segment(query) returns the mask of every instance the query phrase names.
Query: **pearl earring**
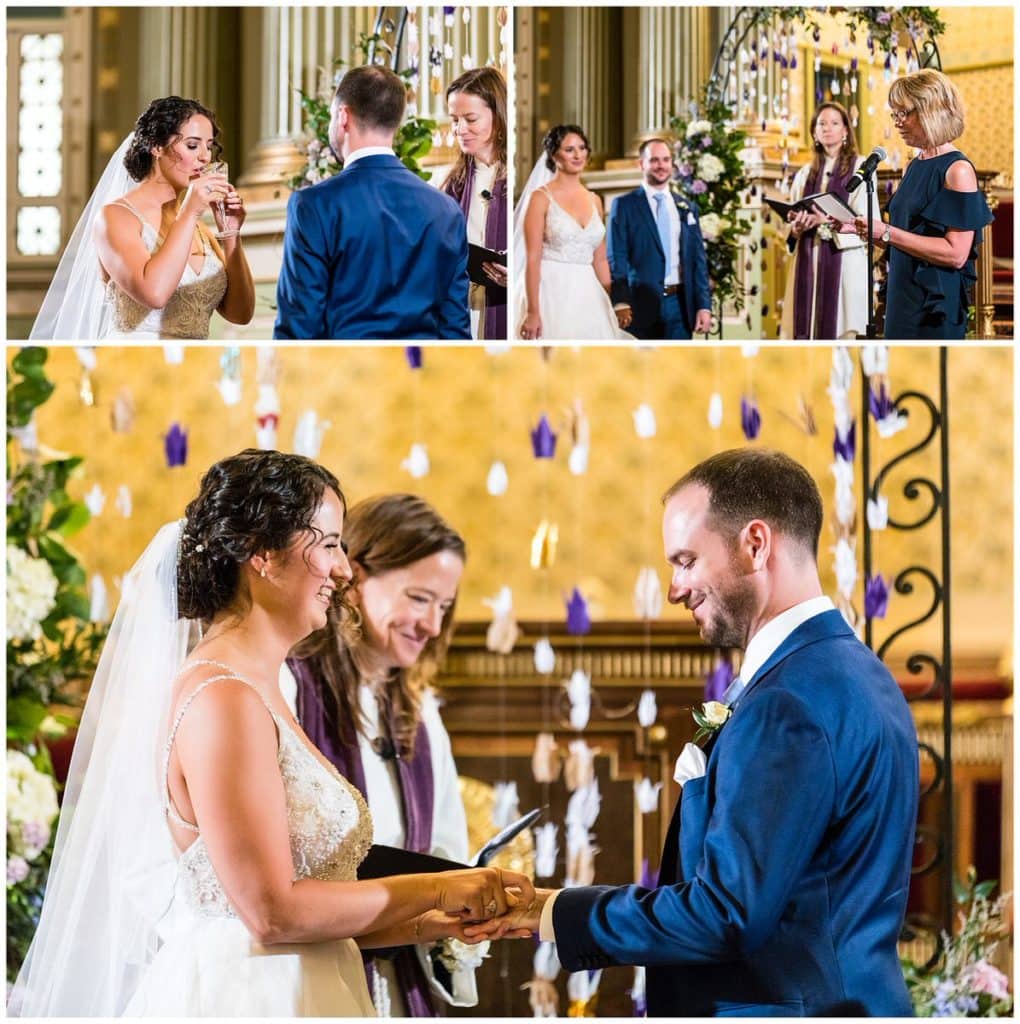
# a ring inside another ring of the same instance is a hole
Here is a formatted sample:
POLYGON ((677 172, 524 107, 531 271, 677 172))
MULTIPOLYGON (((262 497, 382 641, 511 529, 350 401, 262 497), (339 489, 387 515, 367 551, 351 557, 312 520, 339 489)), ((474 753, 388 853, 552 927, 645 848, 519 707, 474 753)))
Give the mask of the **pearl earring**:
POLYGON ((260 571, 260 575, 262 578, 266 578, 267 572, 265 566, 263 566, 260 571))

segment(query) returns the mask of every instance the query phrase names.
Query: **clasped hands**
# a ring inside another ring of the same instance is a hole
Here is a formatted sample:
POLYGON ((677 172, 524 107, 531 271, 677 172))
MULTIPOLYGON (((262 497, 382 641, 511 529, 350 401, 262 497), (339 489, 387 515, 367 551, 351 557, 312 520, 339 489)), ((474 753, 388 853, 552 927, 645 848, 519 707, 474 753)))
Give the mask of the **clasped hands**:
POLYGON ((547 890, 536 891, 531 879, 521 873, 494 867, 444 872, 432 876, 437 886, 435 908, 420 915, 415 922, 415 942, 432 941, 452 937, 469 944, 495 938, 525 938, 537 932, 541 908, 549 894, 547 890))

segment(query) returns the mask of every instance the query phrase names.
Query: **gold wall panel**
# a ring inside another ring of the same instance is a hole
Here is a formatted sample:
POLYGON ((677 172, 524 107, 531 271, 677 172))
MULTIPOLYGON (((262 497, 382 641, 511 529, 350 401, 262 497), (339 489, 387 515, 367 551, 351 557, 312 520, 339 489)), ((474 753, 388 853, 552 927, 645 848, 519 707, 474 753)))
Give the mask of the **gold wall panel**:
MULTIPOLYGON (((532 348, 491 356, 480 349, 426 349, 424 370, 411 372, 401 348, 282 348, 277 349, 282 414, 277 445, 290 450, 298 416, 308 408, 333 423, 324 438, 320 459, 339 474, 350 501, 388 490, 414 490, 433 502, 465 534, 470 554, 459 607, 462 619, 488 619, 482 598, 510 584, 519 619, 562 621, 564 597, 576 583, 589 598, 593 619, 630 619, 637 568, 650 563, 667 580, 661 549, 659 496, 686 468, 715 451, 745 443, 739 423, 740 395, 751 390, 758 398, 764 422, 758 443, 780 448, 804 462, 819 483, 827 506, 832 502, 832 412, 826 391, 831 360, 829 348, 764 348, 751 360, 738 349, 555 349, 547 362, 532 348), (544 409, 560 432, 573 399, 580 398, 592 426, 588 474, 575 478, 567 468, 569 437, 562 432, 554 462, 534 461, 528 433, 544 409), (560 523, 559 557, 550 571, 529 568, 530 537, 543 516, 560 523), (415 481, 400 466, 414 440, 428 444, 432 472, 415 481), (658 435, 643 441, 634 432, 632 411, 644 401, 656 411, 658 435), (486 492, 487 469, 497 457, 508 466, 509 491, 497 499, 486 492), (813 409, 820 433, 810 437, 793 423, 801 393, 813 409), (717 432, 707 425, 707 405, 713 389, 723 394, 724 422, 717 432)), ((52 349, 48 366, 58 390, 38 415, 40 438, 54 448, 86 455, 84 471, 71 487, 80 496, 98 482, 108 497, 103 515, 73 540, 91 572, 101 572, 109 584, 129 567, 159 524, 181 514, 203 471, 218 458, 254 443, 256 349, 242 349, 243 398, 228 408, 216 390, 222 348, 190 347, 182 365, 168 365, 160 348, 100 349, 92 379, 98 404, 87 409, 77 396, 82 369, 72 349, 52 349), (189 428, 188 466, 168 470, 161 438, 174 420, 189 428), (130 434, 112 432, 110 406, 124 387, 134 395, 138 416, 130 434), (125 520, 113 505, 121 482, 133 493, 134 515, 125 520)), ((1008 654, 1012 621, 1012 359, 1009 349, 955 347, 950 351, 954 634, 957 653, 1008 654)), ((934 525, 914 533, 876 536, 876 565, 887 573, 938 557, 938 527, 934 525)), ((936 392, 938 359, 932 349, 900 348, 890 356, 894 388, 936 392)), ((891 440, 873 439, 875 457, 883 460, 921 439, 924 430, 922 409, 914 403, 911 427, 891 440)), ((820 559, 824 586, 833 591, 831 529, 825 524, 820 559)), ((928 598, 893 597, 889 623, 901 621, 928 598)), ((936 449, 911 462, 909 473, 936 474, 936 449)), ((911 516, 911 504, 890 488, 893 515, 911 516)), ((908 476, 899 472, 890 483, 900 489, 908 476)))

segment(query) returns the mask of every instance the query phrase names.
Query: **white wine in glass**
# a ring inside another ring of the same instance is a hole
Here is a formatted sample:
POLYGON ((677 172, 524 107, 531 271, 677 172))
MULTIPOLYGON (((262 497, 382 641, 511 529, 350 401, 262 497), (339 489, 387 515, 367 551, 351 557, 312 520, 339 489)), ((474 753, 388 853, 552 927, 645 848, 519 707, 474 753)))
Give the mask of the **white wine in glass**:
MULTIPOLYGON (((226 230, 226 212, 224 200, 219 200, 214 204, 219 213, 219 217, 213 217, 217 222, 218 231, 217 238, 233 237, 237 234, 237 230, 226 230)), ((211 161, 201 170, 201 175, 217 174, 228 178, 228 164, 224 161, 211 161)))

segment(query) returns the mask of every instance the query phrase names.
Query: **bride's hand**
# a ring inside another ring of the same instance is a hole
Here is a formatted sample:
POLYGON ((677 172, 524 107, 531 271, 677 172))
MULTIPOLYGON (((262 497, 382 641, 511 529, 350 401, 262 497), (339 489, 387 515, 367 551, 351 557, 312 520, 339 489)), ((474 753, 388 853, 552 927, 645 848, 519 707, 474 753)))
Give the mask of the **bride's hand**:
POLYGON ((218 206, 213 206, 212 211, 219 230, 222 234, 233 235, 239 232, 246 218, 246 210, 243 203, 243 199, 233 186, 228 184, 228 190, 224 201, 226 217, 221 219, 218 206))
POLYGON ((198 217, 205 213, 216 202, 225 199, 230 188, 226 175, 208 174, 196 178, 191 181, 181 207, 182 212, 198 217))
POLYGON ((434 909, 465 920, 482 921, 504 914, 508 908, 515 906, 522 900, 526 903, 535 897, 533 882, 526 876, 518 872, 496 868, 474 868, 442 872, 429 876, 435 887, 434 909))
POLYGON ((424 912, 415 921, 415 942, 434 942, 449 938, 454 938, 468 945, 474 945, 491 938, 531 938, 532 930, 525 928, 513 928, 508 925, 507 918, 500 918, 481 924, 470 925, 460 918, 437 910, 424 912))
POLYGON ((541 336, 542 325, 540 316, 536 313, 529 313, 524 320, 520 330, 520 335, 522 339, 529 340, 538 340, 541 336))

